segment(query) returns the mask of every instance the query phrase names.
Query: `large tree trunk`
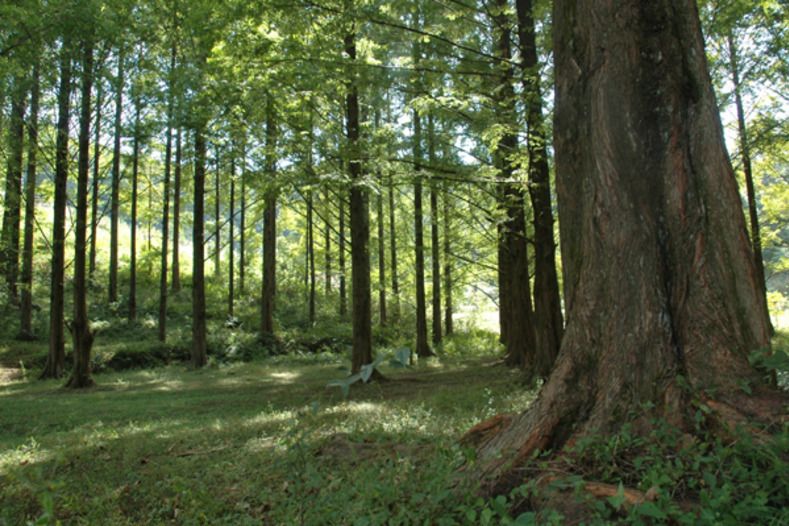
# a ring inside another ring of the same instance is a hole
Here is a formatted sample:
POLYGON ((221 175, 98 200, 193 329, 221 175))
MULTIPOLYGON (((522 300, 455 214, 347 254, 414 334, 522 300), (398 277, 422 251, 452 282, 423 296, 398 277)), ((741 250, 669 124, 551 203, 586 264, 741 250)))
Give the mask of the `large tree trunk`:
POLYGON ((277 203, 275 183, 276 127, 273 99, 269 95, 267 105, 266 134, 266 170, 269 180, 269 187, 266 191, 264 217, 263 248, 263 273, 261 315, 261 336, 265 338, 274 336, 274 317, 276 286, 276 207, 277 203))
POLYGON ((119 199, 120 181, 121 136, 122 130, 121 126, 123 103, 124 71, 124 49, 120 48, 118 55, 117 75, 115 85, 115 105, 114 138, 112 168, 111 208, 110 258, 108 298, 110 302, 117 302, 118 276, 119 199))
POLYGON ((309 289, 308 296, 308 317, 310 324, 314 323, 316 315, 316 283, 314 253, 314 196, 313 191, 310 187, 307 198, 307 257, 308 285, 309 289))
POLYGON ((23 163, 25 107, 28 83, 24 75, 18 74, 14 79, 14 84, 12 92, 11 111, 8 133, 8 140, 7 171, 5 184, 4 207, 2 230, 0 241, 0 269, 6 282, 7 289, 13 302, 18 301, 17 281, 18 279, 22 171, 23 163))
POLYGON ((661 416, 677 427, 693 432, 693 398, 706 399, 713 419, 725 429, 734 424, 764 421, 771 411, 782 412, 782 403, 768 392, 762 376, 748 364, 749 352, 769 345, 768 320, 731 165, 724 147, 721 127, 707 69, 695 2, 623 0, 617 2, 556 0, 553 13, 556 66, 555 144, 567 325, 555 367, 532 407, 518 417, 499 419, 498 431, 476 435, 479 460, 474 472, 495 492, 520 483, 517 473, 537 449, 558 449, 582 436, 615 431, 632 411, 643 413, 644 403, 653 405, 635 429, 647 430, 651 416, 661 416), (746 395, 739 386, 752 385, 753 395, 746 395))
POLYGON ((554 363, 561 342, 563 327, 560 297, 556 268, 553 215, 551 204, 550 179, 547 146, 547 139, 542 112, 542 98, 538 56, 536 42, 532 0, 516 0, 521 55, 522 79, 526 106, 529 189, 533 212, 535 260, 534 297, 534 319, 536 342, 534 357, 534 369, 536 374, 546 379, 554 363))
POLYGON ((198 123, 195 131, 194 146, 195 158, 194 173, 193 236, 192 309, 192 350, 191 355, 193 368, 201 368, 207 364, 206 319, 204 240, 204 231, 205 209, 204 203, 206 160, 206 144, 204 135, 205 127, 204 123, 198 123))
POLYGON ((71 56, 70 41, 64 37, 60 53, 60 81, 58 91, 58 112, 55 165, 55 186, 53 208, 52 258, 51 269, 50 306, 49 348, 47 360, 40 378, 60 378, 64 373, 65 364, 64 303, 65 221, 67 200, 69 120, 71 85, 71 56))
MULTIPOLYGON (((750 146, 745 118, 745 112, 741 92, 740 67, 737 53, 737 49, 731 30, 728 36, 728 42, 732 80, 734 87, 735 102, 737 117, 741 159, 745 178, 748 206, 751 240, 758 280, 761 286, 765 302, 765 310, 767 310, 766 289, 766 283, 759 222, 751 158, 750 146)), ((773 331, 772 323, 770 324, 771 335, 773 331)))
MULTIPOLYGON (((363 365, 372 363, 372 331, 369 232, 369 209, 367 191, 362 182, 361 152, 359 142, 360 135, 359 102, 356 72, 352 70, 349 74, 346 99, 347 138, 349 142, 350 158, 348 164, 351 181, 350 198, 349 202, 351 239, 353 340, 352 345, 352 374, 358 373, 363 365)), ((351 61, 355 61, 356 57, 355 35, 349 32, 344 39, 345 51, 351 61)))
POLYGON ((99 198, 101 146, 100 142, 101 132, 101 113, 103 101, 103 84, 101 81, 101 77, 97 75, 96 82, 97 80, 96 113, 94 128, 93 157, 92 188, 91 205, 90 240, 89 265, 89 274, 92 281, 96 266, 97 240, 97 232, 99 220, 98 202, 99 198))
POLYGON ((21 278, 20 305, 20 339, 30 339, 34 337, 32 325, 33 295, 32 297, 35 216, 35 205, 37 170, 38 124, 40 98, 40 66, 37 58, 33 68, 33 74, 31 91, 30 114, 28 125, 28 146, 27 169, 25 189, 25 208, 21 278))
POLYGON ((506 14, 507 0, 494 0, 494 15, 492 19, 501 72, 494 99, 498 121, 505 128, 493 153, 496 165, 499 170, 499 206, 503 212, 504 218, 499 228, 499 272, 500 314, 502 329, 502 341, 506 350, 505 361, 508 365, 527 369, 527 378, 532 378, 536 372, 535 336, 532 311, 526 231, 525 200, 523 185, 516 178, 516 156, 518 148, 517 128, 514 107, 515 96, 513 71, 509 62, 511 58, 511 44, 510 17, 506 14))
POLYGON ((88 317, 87 300, 87 246, 88 187, 90 164, 90 143, 91 97, 93 74, 93 42, 89 40, 83 44, 80 126, 78 141, 78 179, 77 183, 74 270, 74 318, 69 326, 73 339, 73 351, 74 363, 71 375, 66 386, 72 388, 86 388, 94 385, 91 373, 90 357, 94 336, 88 317))
POLYGON ((140 134, 141 102, 139 98, 135 97, 134 104, 135 109, 134 128, 134 135, 132 159, 132 184, 131 203, 130 248, 129 310, 128 312, 129 320, 135 320, 137 307, 136 303, 137 247, 138 184, 139 166, 140 134))
POLYGON ((179 255, 180 235, 180 213, 181 191, 181 171, 182 149, 182 132, 179 126, 176 131, 176 148, 174 172, 173 203, 173 232, 171 282, 171 288, 174 293, 178 293, 181 289, 179 255))

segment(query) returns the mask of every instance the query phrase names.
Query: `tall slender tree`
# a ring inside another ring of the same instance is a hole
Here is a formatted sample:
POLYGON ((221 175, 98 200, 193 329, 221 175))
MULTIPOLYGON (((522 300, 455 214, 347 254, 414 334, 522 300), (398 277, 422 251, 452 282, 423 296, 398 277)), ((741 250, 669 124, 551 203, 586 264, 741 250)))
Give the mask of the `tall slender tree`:
POLYGON ((28 82, 25 74, 19 73, 14 76, 11 101, 11 113, 8 131, 8 148, 2 231, 0 235, 0 269, 6 282, 6 286, 13 302, 18 301, 18 294, 17 285, 19 266, 19 250, 22 172, 23 163, 25 110, 28 87, 28 82))
POLYGON ((120 168, 121 158, 123 95, 125 80, 124 66, 125 56, 123 44, 121 44, 118 51, 115 84, 115 106, 113 151, 110 214, 111 225, 110 232, 110 258, 109 277, 108 298, 111 303, 118 300, 118 265, 120 186, 121 172, 120 168))
POLYGON ((65 259, 65 219, 67 200, 69 122, 70 112, 72 43, 68 36, 64 36, 61 43, 59 62, 60 76, 57 99, 58 105, 55 169, 55 187, 53 209, 52 258, 51 269, 49 347, 47 359, 41 378, 59 378, 64 374, 65 364, 64 303, 65 259))
MULTIPOLYGON (((441 291, 440 254, 439 225, 438 190, 435 178, 431 176, 430 187, 431 248, 432 309, 432 345, 441 345, 442 339, 441 291)), ((437 162, 435 148, 435 123, 432 113, 428 115, 428 159, 433 170, 437 162)))
POLYGON ((360 372, 362 366, 373 362, 372 347, 372 324, 369 243, 369 206, 367 192, 362 182, 363 175, 360 146, 359 95, 355 68, 356 52, 356 29, 352 27, 344 37, 344 50, 351 64, 347 81, 346 106, 346 132, 349 145, 350 157, 347 164, 351 180, 349 204, 350 214, 351 248, 353 344, 352 355, 352 374, 360 372))
POLYGON ((69 326, 73 340, 73 358, 74 362, 71 374, 66 386, 72 388, 84 388, 93 386, 95 382, 91 375, 91 352, 94 336, 88 316, 87 295, 88 290, 87 273, 87 246, 88 191, 90 167, 90 137, 92 85, 94 72, 93 61, 94 44, 92 35, 88 34, 82 42, 82 61, 80 118, 78 142, 78 172, 76 202, 76 217, 74 255, 74 317, 69 326))
POLYGON ((180 125, 176 130, 175 138, 176 146, 174 168, 173 199, 173 238, 171 280, 171 287, 173 292, 179 292, 181 288, 180 273, 179 249, 180 245, 180 213, 181 191, 182 151, 182 131, 180 125))
POLYGON ((34 337, 32 326, 33 296, 33 267, 34 245, 35 213, 37 169, 38 131, 39 108, 40 102, 40 67, 38 57, 33 67, 32 82, 30 96, 30 112, 28 124, 28 130, 27 169, 25 187, 24 241, 22 258, 20 306, 20 339, 30 339, 34 337))
POLYGON ((89 270, 90 279, 92 279, 96 268, 97 238, 99 219, 99 199, 101 178, 100 173, 101 145, 100 141, 101 135, 101 126, 103 95, 103 83, 98 71, 94 74, 94 82, 97 91, 96 98, 96 112, 94 125, 93 160, 92 183, 91 206, 90 237, 89 270))
POLYGON ((522 72, 523 92, 526 104, 527 138, 529 190, 533 213, 535 258, 534 297, 534 319, 536 342, 535 355, 535 373, 546 379, 558 353, 563 331, 563 323, 557 273, 555 260, 556 254, 547 147, 548 140, 542 110, 542 95, 540 83, 540 64, 537 50, 532 0, 516 0, 522 72))
POLYGON ((494 30, 499 73, 498 84, 493 92, 496 115, 503 129, 501 136, 493 149, 494 160, 499 172, 499 206, 505 216, 499 227, 499 268, 500 314, 503 325, 502 335, 507 354, 505 360, 508 365, 528 368, 528 378, 536 373, 535 352, 535 336, 533 324, 526 233, 525 198, 523 186, 516 180, 516 156, 518 147, 517 128, 514 110, 514 78, 511 62, 511 21, 507 11, 508 0, 493 0, 491 7, 491 20, 494 30))
POLYGON ((204 202, 206 162, 206 144, 204 136, 205 126, 203 119, 198 117, 194 133, 195 164, 194 169, 193 237, 192 308, 192 366, 197 369, 205 366, 207 362, 206 323, 206 314, 204 258, 204 221, 205 217, 204 202))
POLYGON ((130 320, 135 320, 137 315, 137 242, 139 165, 141 132, 140 127, 142 104, 138 94, 135 94, 133 102, 134 108, 133 149, 132 153, 131 200, 130 242, 129 293, 128 315, 130 320))
POLYGON ((263 273, 261 315, 261 337, 271 337, 274 333, 274 317, 276 286, 276 239, 277 231, 276 222, 277 216, 276 163, 276 142, 277 134, 275 110, 273 97, 268 94, 266 108, 266 151, 265 168, 268 179, 265 199, 263 245, 263 273))

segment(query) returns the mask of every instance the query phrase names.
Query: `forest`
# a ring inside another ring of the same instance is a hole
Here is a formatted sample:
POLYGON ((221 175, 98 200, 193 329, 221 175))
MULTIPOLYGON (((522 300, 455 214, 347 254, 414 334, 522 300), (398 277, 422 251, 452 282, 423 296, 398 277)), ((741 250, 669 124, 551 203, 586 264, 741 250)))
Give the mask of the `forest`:
POLYGON ((0 526, 80 524, 539 525, 602 524, 789 524, 789 4, 774 0, 6 0, 0 3, 0 202, 0 526))

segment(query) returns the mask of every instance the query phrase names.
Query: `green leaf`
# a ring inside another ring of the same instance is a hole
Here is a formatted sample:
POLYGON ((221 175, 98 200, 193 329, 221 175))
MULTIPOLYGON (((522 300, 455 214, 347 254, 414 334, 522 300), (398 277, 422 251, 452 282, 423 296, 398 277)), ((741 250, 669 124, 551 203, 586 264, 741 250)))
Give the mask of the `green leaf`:
POLYGON ((647 501, 639 505, 637 508, 638 513, 641 515, 657 519, 663 519, 667 518, 667 514, 662 510, 657 507, 654 503, 647 501))
POLYGON ((615 510, 619 510, 624 502, 625 501, 624 490, 623 484, 620 482, 616 493, 614 496, 608 497, 607 501, 615 510))

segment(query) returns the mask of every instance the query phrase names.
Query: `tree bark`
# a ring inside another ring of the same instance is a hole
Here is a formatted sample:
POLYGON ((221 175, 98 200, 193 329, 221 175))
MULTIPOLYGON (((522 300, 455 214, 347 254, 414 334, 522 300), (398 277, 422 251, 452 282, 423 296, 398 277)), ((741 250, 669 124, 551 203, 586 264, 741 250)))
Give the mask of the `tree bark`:
POLYGON ((234 289, 235 257, 235 181, 235 172, 236 170, 234 152, 231 157, 230 166, 230 184, 229 207, 229 237, 228 260, 228 314, 230 317, 234 316, 234 298, 235 293, 234 289))
POLYGON ((0 266, 12 302, 16 303, 18 299, 17 283, 18 279, 22 176, 24 141, 24 129, 25 109, 27 90, 27 80, 23 74, 17 74, 14 79, 14 85, 12 89, 11 112, 8 133, 8 143, 7 170, 5 186, 3 222, 0 243, 0 266))
POLYGON ((267 104, 266 133, 266 157, 265 166, 269 181, 269 187, 266 191, 264 217, 263 248, 263 274, 261 314, 261 336, 265 338, 274 336, 274 317, 276 286, 276 215, 277 197, 275 176, 276 176, 276 119, 273 100, 269 94, 267 104))
POLYGON ((721 125, 709 77, 695 2, 622 0, 618 2, 556 0, 553 15, 556 82, 555 147, 567 324, 556 365, 531 409, 502 423, 498 430, 477 440, 478 454, 474 474, 494 493, 520 483, 517 473, 537 449, 556 451, 586 435, 614 432, 633 411, 643 415, 635 428, 648 433, 651 417, 662 417, 678 428, 694 433, 694 397, 710 400, 711 418, 727 430, 738 422, 752 425, 783 414, 785 398, 768 390, 763 375, 749 366, 748 353, 769 346, 769 326, 734 176, 724 145, 721 125), (753 395, 747 395, 739 386, 750 384, 753 395))
POLYGON ((443 202, 444 221, 443 225, 444 233, 444 275, 445 283, 444 287, 445 293, 445 308, 444 312, 445 318, 445 334, 448 336, 454 333, 453 312, 453 299, 452 290, 453 286, 451 252, 451 237, 452 233, 450 219, 450 201, 449 191, 444 191, 443 202))
POLYGON ((394 302, 392 316, 393 320, 397 321, 400 317, 400 301, 399 294, 398 265, 396 235, 394 184, 391 176, 389 180, 388 191, 389 219, 389 234, 391 263, 390 267, 392 294, 394 302))
POLYGON ((215 149, 215 195, 214 206, 215 230, 214 273, 214 277, 218 282, 221 275, 221 225, 222 221, 220 203, 220 170, 221 170, 219 145, 215 149))
POLYGON ((141 102, 138 97, 135 97, 134 104, 135 110, 133 151, 132 156, 132 181, 130 239, 131 243, 130 250, 130 270, 129 293, 129 320, 135 320, 137 307, 136 302, 137 282, 136 284, 137 266, 137 226, 138 204, 138 186, 139 164, 140 134, 141 102))
MULTIPOLYGON (((440 345, 442 340, 441 291, 440 256, 439 225, 438 194, 435 180, 431 177, 430 192, 431 241, 432 316, 432 345, 440 345)), ((428 117, 428 156, 431 167, 435 167, 436 163, 435 146, 435 127, 432 113, 428 117)))
POLYGON ((100 141, 101 131, 101 113, 103 101, 103 84, 100 77, 95 79, 97 84, 96 107, 96 114, 94 126, 93 166, 92 181, 91 212, 90 235, 89 276, 92 281, 96 266, 97 242, 97 233, 99 221, 98 203, 99 199, 101 147, 100 141))
POLYGON ((168 264, 169 221, 170 186, 172 165, 172 155, 174 107, 174 80, 177 52, 175 40, 171 46, 168 89, 168 94, 166 123, 165 158, 162 204, 162 240, 161 244, 158 324, 157 337, 160 342, 166 342, 167 324, 167 316, 168 288, 167 278, 168 264))
POLYGON ((314 203, 314 198, 312 189, 308 190, 307 203, 307 270, 308 292, 308 319, 311 325, 315 320, 315 310, 316 306, 315 295, 315 280, 314 249, 314 215, 313 211, 314 203))
POLYGON ((67 201, 68 161, 68 145, 71 85, 71 42, 64 37, 60 53, 60 78, 58 92, 58 112, 55 169, 55 187, 53 209, 52 258, 51 269, 49 349, 47 360, 40 378, 59 378, 63 376, 65 367, 64 330, 64 279, 65 247, 65 217, 67 201))
POLYGON ((205 124, 201 122, 196 125, 194 143, 195 159, 194 178, 193 256, 192 289, 192 366, 197 369, 207 365, 206 318, 204 257, 204 226, 205 214, 204 205, 206 158, 206 144, 204 136, 205 124))
POLYGON ((73 353, 74 365, 66 387, 73 388, 85 388, 93 386, 95 382, 92 378, 90 361, 94 335, 88 318, 87 297, 87 242, 88 191, 90 164, 90 144, 91 98, 93 75, 93 43, 90 37, 83 44, 80 126, 78 141, 78 178, 77 182, 74 272, 74 318, 69 327, 73 338, 73 353))
POLYGON ((324 232, 324 245, 325 265, 324 269, 325 283, 325 294, 328 296, 332 288, 332 268, 331 245, 331 211, 330 190, 327 185, 324 188, 324 215, 325 219, 324 232))
POLYGON ((176 131, 176 147, 174 173, 173 204, 173 233, 171 283, 171 288, 174 293, 180 292, 181 288, 179 256, 180 234, 180 212, 181 190, 181 172, 182 150, 182 134, 181 129, 179 126, 176 131))
POLYGON ((20 306, 20 339, 29 340, 34 338, 32 326, 33 297, 32 293, 33 283, 33 269, 36 191, 38 135, 38 125, 40 98, 40 70, 39 59, 36 59, 33 69, 30 104, 30 113, 28 125, 28 140, 27 169, 25 191, 24 237, 22 260, 20 306))
MULTIPOLYGON (((758 280, 761 286, 769 322, 769 311, 767 305, 767 292, 757 204, 752 167, 750 147, 741 90, 740 72, 737 53, 737 49, 731 30, 728 35, 728 42, 732 80, 734 87, 735 103, 737 116, 740 151, 745 179, 748 204, 751 240, 758 280)), ((770 322, 770 331, 771 335, 775 332, 770 322)))
POLYGON ((426 311, 424 259, 424 236, 422 196, 423 192, 421 159, 422 155, 421 142, 421 118, 415 109, 413 115, 413 146, 415 171, 414 194, 415 273, 416 317, 416 354, 420 357, 428 357, 434 355, 428 342, 426 311))
POLYGON ((542 96, 540 84, 540 64, 538 58, 532 0, 516 0, 521 59, 523 91, 526 106, 529 191, 533 212, 535 258, 534 299, 534 320, 536 341, 535 356, 535 373, 544 379, 548 376, 557 356, 563 332, 563 320, 555 259, 554 224, 551 203, 550 177, 547 146, 547 137, 542 111, 542 96))
POLYGON ((245 236, 246 228, 246 144, 242 142, 241 158, 242 164, 240 178, 241 185, 240 198, 240 214, 239 237, 239 294, 243 295, 245 292, 246 253, 246 240, 245 236))
POLYGON ((384 233, 385 231, 385 219, 383 201, 383 194, 384 190, 383 183, 383 176, 379 173, 378 178, 380 182, 380 189, 376 197, 377 226, 378 242, 378 265, 379 281, 378 285, 379 291, 379 322, 381 326, 386 326, 388 322, 387 316, 386 295, 386 287, 385 262, 386 258, 384 233))
POLYGON ((119 208, 120 175, 121 138, 122 130, 121 126, 123 102, 124 72, 124 51, 121 46, 118 53, 117 73, 115 87, 115 104, 114 137, 112 168, 111 211, 110 252, 109 286, 108 291, 109 302, 117 302, 118 276, 118 262, 119 208))
MULTIPOLYGON (((355 71, 350 70, 346 98, 346 132, 349 143, 350 157, 348 165, 351 182, 349 206, 350 210, 352 285, 353 298, 352 303, 353 333, 352 364, 351 374, 358 373, 363 365, 369 364, 373 362, 372 345, 372 328, 369 235, 369 209, 367 193, 362 180, 363 176, 360 146, 359 97, 355 71)), ((351 32, 344 37, 345 52, 352 63, 356 60, 355 34, 351 32)))
POLYGON ((529 273, 529 262, 526 235, 525 199, 523 185, 516 179, 516 158, 518 147, 516 116, 514 110, 515 97, 513 73, 511 63, 511 44, 510 17, 506 14, 507 0, 494 0, 495 13, 492 17, 498 56, 500 73, 494 99, 498 121, 505 129, 493 152, 496 165, 499 170, 499 206, 504 213, 504 218, 499 231, 500 308, 503 325, 502 335, 506 351, 505 364, 525 368, 527 372, 526 377, 530 379, 537 373, 535 341, 529 273))
POLYGON ((346 274, 346 257, 345 218, 346 214, 345 199, 341 194, 339 201, 339 239, 338 243, 339 259, 339 313, 342 318, 347 317, 347 307, 346 274))

